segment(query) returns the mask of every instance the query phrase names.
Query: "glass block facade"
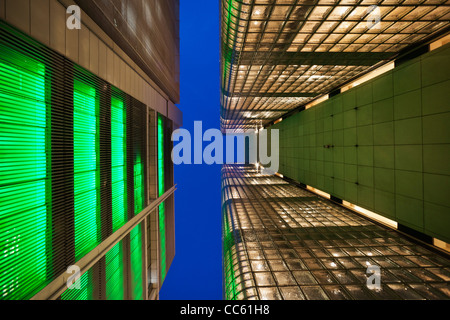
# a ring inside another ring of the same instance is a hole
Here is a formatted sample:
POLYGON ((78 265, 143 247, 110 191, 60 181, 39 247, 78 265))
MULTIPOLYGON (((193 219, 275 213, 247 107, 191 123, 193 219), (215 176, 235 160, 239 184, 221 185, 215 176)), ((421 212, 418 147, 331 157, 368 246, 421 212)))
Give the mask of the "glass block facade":
POLYGON ((366 299, 449 299, 450 259, 412 241, 393 230, 374 223, 345 208, 319 197, 313 193, 290 184, 278 177, 263 175, 252 166, 225 165, 222 169, 224 279, 225 285, 224 298, 232 300, 279 299, 291 300, 366 299), (381 285, 380 289, 367 287, 367 279, 373 274, 367 270, 369 266, 379 266, 381 273, 381 285))

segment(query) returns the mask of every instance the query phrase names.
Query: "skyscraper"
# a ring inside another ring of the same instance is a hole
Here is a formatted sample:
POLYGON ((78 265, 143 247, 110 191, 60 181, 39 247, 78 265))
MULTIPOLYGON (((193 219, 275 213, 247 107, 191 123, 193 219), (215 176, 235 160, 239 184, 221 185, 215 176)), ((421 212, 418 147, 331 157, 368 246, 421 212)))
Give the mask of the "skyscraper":
POLYGON ((178 1, 105 1, 8 0, 0 2, 0 146, 1 162, 0 185, 0 299, 156 299, 175 254, 173 165, 170 156, 172 130, 182 125, 182 114, 174 104, 179 102, 179 62, 178 1))
POLYGON ((450 82, 450 7, 442 1, 294 1, 230 1, 221 1, 222 37, 222 78, 221 123, 224 130, 279 130, 279 170, 274 177, 259 172, 268 163, 225 165, 222 169, 224 298, 231 299, 448 299, 450 226, 448 192, 450 181, 448 162, 449 132, 447 121, 450 111, 448 86, 450 82))

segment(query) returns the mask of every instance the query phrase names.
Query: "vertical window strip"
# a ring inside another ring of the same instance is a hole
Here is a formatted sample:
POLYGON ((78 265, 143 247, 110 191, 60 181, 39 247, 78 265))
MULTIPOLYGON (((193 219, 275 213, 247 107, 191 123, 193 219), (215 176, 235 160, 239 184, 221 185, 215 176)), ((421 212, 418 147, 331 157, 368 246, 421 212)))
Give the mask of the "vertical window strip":
POLYGON ((142 236, 141 225, 139 225, 133 229, 130 234, 130 238, 131 272, 131 293, 134 300, 143 300, 143 263, 142 240, 142 236))
POLYGON ((112 222, 113 232, 114 232, 124 225, 127 219, 127 191, 126 184, 127 182, 126 175, 126 112, 124 102, 121 100, 113 97, 111 100, 111 152, 112 174, 112 222))
POLYGON ((74 164, 74 200, 75 222, 75 256, 77 261, 99 244, 98 234, 99 226, 99 193, 100 189, 99 180, 99 103, 96 90, 93 86, 88 85, 78 80, 74 80, 74 113, 73 118, 74 164))
POLYGON ((106 254, 105 259, 106 283, 106 300, 124 300, 124 273, 123 250, 122 241, 120 241, 106 254))
POLYGON ((1 44, 0 71, 0 134, 2 138, 0 144, 0 299, 28 299, 45 285, 47 264, 46 247, 46 237, 47 217, 51 202, 47 187, 50 177, 48 168, 49 164, 48 139, 47 134, 50 124, 47 118, 46 89, 45 81, 46 71, 45 65, 15 51, 1 44))
POLYGON ((143 186, 143 165, 141 156, 138 152, 135 158, 134 167, 133 165, 134 179, 134 213, 137 214, 141 212, 144 209, 143 206, 144 201, 143 196, 144 189, 143 186))

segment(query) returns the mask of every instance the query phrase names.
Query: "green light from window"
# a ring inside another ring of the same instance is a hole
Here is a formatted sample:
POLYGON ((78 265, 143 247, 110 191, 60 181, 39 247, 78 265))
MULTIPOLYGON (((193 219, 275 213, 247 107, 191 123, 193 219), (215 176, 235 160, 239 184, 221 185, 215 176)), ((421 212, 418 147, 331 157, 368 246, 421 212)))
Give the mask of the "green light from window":
POLYGON ((136 156, 134 166, 133 168, 134 170, 134 213, 137 214, 141 212, 144 208, 143 207, 144 202, 143 201, 143 194, 144 190, 143 185, 143 165, 141 157, 142 156, 138 153, 136 156))
POLYGON ((47 216, 51 210, 50 165, 50 141, 48 133, 50 128, 47 106, 45 99, 46 92, 45 79, 46 70, 44 64, 38 62, 1 45, 0 52, 0 197, 0 299, 28 299, 45 285, 47 260, 46 247, 47 216))
POLYGON ((86 272, 74 283, 67 289, 64 292, 61 296, 61 300, 93 300, 93 281, 92 268, 86 272), (79 285, 79 287, 76 286, 79 285))
POLYGON ((126 187, 127 181, 126 176, 126 112, 124 104, 122 100, 112 97, 111 102, 111 152, 112 174, 112 215, 113 233, 125 224, 127 217, 127 196, 126 187))
POLYGON ((105 258, 106 284, 106 300, 124 300, 124 270, 122 241, 120 241, 106 254, 105 258))
POLYGON ((236 283, 236 279, 234 271, 233 248, 235 247, 235 243, 229 219, 231 218, 225 210, 223 219, 224 221, 224 240, 223 242, 224 260, 225 286, 226 290, 226 296, 227 300, 235 300, 237 292, 236 283))
POLYGON ((131 274, 132 291, 131 293, 134 300, 143 300, 143 265, 142 238, 141 225, 139 225, 131 231, 130 236, 131 274))
POLYGON ((97 232, 98 232, 99 208, 99 167, 98 163, 99 159, 99 105, 95 88, 75 79, 74 84, 74 104, 73 127, 74 155, 74 199, 75 221, 75 256, 77 260, 96 247, 99 243, 97 232))
MULTIPOLYGON (((158 195, 161 196, 165 193, 164 178, 165 178, 164 173, 164 124, 162 116, 158 114, 158 195)), ((161 282, 163 281, 166 275, 166 243, 165 220, 165 203, 161 203, 159 206, 159 220, 160 242, 160 254, 161 276, 161 282)))

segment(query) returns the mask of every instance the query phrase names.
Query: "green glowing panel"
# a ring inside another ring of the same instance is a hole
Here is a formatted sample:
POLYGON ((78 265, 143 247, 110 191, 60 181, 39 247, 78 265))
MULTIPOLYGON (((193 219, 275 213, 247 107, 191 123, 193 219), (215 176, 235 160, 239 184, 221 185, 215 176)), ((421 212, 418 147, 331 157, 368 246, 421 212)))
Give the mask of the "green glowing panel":
MULTIPOLYGON (((163 119, 160 114, 158 117, 158 195, 161 196, 165 193, 164 178, 164 123, 163 119)), ((166 242, 165 219, 165 203, 161 203, 159 206, 159 221, 160 243, 161 282, 163 281, 166 275, 166 242)))
POLYGON ((113 232, 116 231, 125 224, 127 215, 126 168, 126 112, 123 101, 113 97, 111 100, 111 151, 112 173, 112 216, 113 232))
POLYGON ((78 260, 98 245, 99 241, 98 237, 99 203, 99 122, 98 116, 99 112, 99 105, 95 88, 75 79, 74 84, 74 112, 73 119, 74 161, 74 199, 75 221, 75 252, 76 260, 78 260))
POLYGON ((163 118, 159 114, 158 119, 158 195, 161 196, 163 195, 165 191, 164 180, 164 122, 163 118))
POLYGON ((133 168, 134 176, 134 210, 135 214, 137 214, 141 212, 144 208, 143 203, 144 205, 143 191, 144 193, 143 182, 143 165, 142 160, 140 154, 137 154, 135 160, 133 168))
POLYGON ((141 225, 139 225, 133 229, 130 234, 131 268, 131 277, 132 291, 131 293, 134 300, 143 300, 143 261, 142 240, 142 236, 141 225))
POLYGON ((232 51, 229 46, 230 42, 235 42, 231 40, 234 39, 236 34, 237 26, 235 15, 233 15, 232 11, 236 13, 241 10, 241 4, 239 1, 237 9, 233 4, 233 0, 228 0, 228 9, 226 14, 227 16, 225 29, 227 30, 223 38, 224 38, 225 49, 224 51, 225 55, 223 73, 224 71, 222 82, 228 86, 229 86, 231 80, 231 76, 229 74, 231 70, 231 62, 234 49, 233 47, 232 51), (227 80, 227 74, 229 78, 227 82, 227 80))
POLYGON ((160 263, 161 267, 160 271, 161 275, 161 282, 165 279, 166 273, 166 245, 165 224, 165 204, 164 202, 159 205, 159 221, 160 243, 160 263))
POLYGON ((75 282, 67 289, 64 292, 61 296, 61 300, 93 300, 93 277, 91 269, 86 272, 75 282))
POLYGON ((225 277, 226 299, 229 300, 235 300, 237 292, 236 283, 236 279, 234 271, 233 260, 233 251, 235 247, 235 243, 232 231, 230 220, 231 219, 228 214, 224 214, 224 239, 223 243, 224 259, 225 267, 224 265, 225 277))
POLYGON ((46 232, 47 216, 51 208, 51 198, 49 158, 50 150, 48 133, 50 129, 50 122, 47 116, 45 77, 46 70, 43 64, 18 53, 4 46, 0 46, 0 137, 0 202, 0 299, 28 299, 45 285, 47 260, 46 251, 46 232))
POLYGON ((107 253, 105 257, 106 285, 106 300, 124 300, 124 283, 123 254, 122 241, 120 241, 107 253))

